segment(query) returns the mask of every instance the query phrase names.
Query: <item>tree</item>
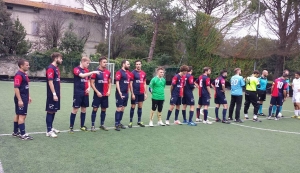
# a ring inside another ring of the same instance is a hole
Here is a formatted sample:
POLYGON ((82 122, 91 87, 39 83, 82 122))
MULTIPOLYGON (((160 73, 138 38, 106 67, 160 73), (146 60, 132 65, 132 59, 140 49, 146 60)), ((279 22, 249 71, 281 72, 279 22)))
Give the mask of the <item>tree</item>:
POLYGON ((11 33, 13 29, 13 23, 10 17, 11 15, 11 14, 7 12, 6 7, 3 1, 4 0, 0 0, 0 54, 7 54, 9 53, 9 49, 7 46, 8 42, 9 44, 9 38, 10 40, 11 33))

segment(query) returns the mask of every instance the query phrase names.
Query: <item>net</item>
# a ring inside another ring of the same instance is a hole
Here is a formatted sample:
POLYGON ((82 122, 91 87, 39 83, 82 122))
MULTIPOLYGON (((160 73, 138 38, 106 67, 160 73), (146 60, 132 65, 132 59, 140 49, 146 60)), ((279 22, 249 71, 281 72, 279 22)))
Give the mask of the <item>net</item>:
MULTIPOLYGON (((107 63, 107 68, 111 73, 111 83, 114 84, 115 77, 114 73, 115 75, 115 63, 107 63)), ((99 66, 99 62, 90 62, 89 69, 91 71, 92 71, 96 70, 99 66)))

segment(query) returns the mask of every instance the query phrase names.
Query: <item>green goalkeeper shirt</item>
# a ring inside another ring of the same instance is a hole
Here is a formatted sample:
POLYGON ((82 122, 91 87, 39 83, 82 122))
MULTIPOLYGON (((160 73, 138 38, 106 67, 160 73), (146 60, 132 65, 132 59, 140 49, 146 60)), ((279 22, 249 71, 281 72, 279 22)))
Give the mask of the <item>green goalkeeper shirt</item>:
POLYGON ((152 78, 150 82, 149 86, 152 90, 152 99, 157 100, 164 100, 164 89, 166 84, 166 80, 164 78, 160 78, 156 76, 157 77, 152 78))

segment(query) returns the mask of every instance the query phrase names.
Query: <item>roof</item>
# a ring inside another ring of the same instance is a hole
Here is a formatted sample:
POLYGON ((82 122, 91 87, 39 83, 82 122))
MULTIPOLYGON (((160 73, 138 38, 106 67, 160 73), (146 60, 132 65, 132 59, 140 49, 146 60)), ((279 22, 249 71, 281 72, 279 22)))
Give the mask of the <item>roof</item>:
POLYGON ((59 5, 53 5, 49 3, 41 2, 37 2, 26 0, 4 0, 5 3, 10 4, 20 5, 25 6, 38 8, 43 9, 55 9, 60 10, 66 12, 80 14, 85 15, 96 16, 97 14, 83 10, 84 9, 72 8, 67 6, 59 5))

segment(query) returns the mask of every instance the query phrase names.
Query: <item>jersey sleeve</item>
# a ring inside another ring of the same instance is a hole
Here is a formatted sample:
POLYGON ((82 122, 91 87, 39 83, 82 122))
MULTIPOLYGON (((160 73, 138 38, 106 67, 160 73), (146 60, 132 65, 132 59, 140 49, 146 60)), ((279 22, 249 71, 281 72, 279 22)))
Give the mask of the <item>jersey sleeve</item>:
POLYGON ((205 86, 210 86, 210 78, 206 78, 205 84, 207 85, 205 86))
POLYGON ((79 76, 80 72, 81 73, 79 68, 77 67, 76 66, 73 70, 73 72, 75 76, 79 76))
POLYGON ((54 70, 52 68, 48 68, 46 72, 46 77, 47 75, 48 80, 53 80, 54 76, 54 70))
POLYGON ((146 73, 144 73, 145 77, 144 75, 144 81, 146 84, 147 77, 146 73))
POLYGON ((149 87, 152 88, 153 88, 155 78, 152 78, 149 84, 149 87))
POLYGON ((225 85, 226 82, 225 79, 221 79, 221 84, 224 85, 225 85))
POLYGON ((91 77, 91 79, 96 79, 96 74, 92 74, 91 77))
POLYGON ((122 75, 120 71, 118 71, 117 70, 116 75, 115 77, 116 81, 120 81, 122 75))
POLYGON ((289 85, 288 83, 285 83, 283 89, 288 91, 289 85))
POLYGON ((19 88, 22 82, 22 76, 20 75, 16 75, 14 78, 14 88, 19 88))
POLYGON ((174 76, 172 79, 172 84, 173 86, 177 84, 177 80, 178 80, 177 76, 174 76))

